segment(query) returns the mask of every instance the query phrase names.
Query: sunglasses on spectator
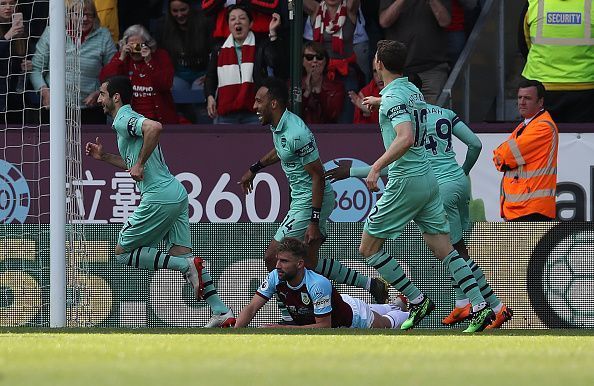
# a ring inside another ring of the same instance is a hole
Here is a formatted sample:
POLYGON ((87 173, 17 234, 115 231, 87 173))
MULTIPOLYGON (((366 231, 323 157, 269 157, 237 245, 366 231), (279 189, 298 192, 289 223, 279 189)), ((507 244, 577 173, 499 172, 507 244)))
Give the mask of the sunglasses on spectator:
POLYGON ((313 60, 315 58, 320 61, 326 58, 325 57, 323 54, 305 54, 303 55, 306 60, 309 61, 313 60))

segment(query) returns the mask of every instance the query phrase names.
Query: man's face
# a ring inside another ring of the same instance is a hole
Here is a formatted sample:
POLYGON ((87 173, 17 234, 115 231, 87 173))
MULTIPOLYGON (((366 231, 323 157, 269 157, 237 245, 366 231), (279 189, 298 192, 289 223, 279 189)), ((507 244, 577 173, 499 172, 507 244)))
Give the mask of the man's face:
POLYGON ((104 113, 113 116, 113 112, 115 111, 115 102, 113 101, 113 97, 110 97, 107 88, 107 83, 102 83, 99 91, 98 102, 102 107, 104 113))
POLYGON ((268 93, 268 89, 265 87, 260 87, 257 92, 255 98, 254 105, 253 107, 262 125, 267 125, 272 123, 272 102, 268 93))
POLYGON ((252 25, 247 14, 244 10, 240 9, 234 9, 229 13, 228 20, 229 28, 233 37, 237 41, 244 41, 248 34, 251 29, 252 25))
POLYGON ((537 114, 543 107, 544 102, 543 98, 538 99, 537 91, 536 87, 533 86, 525 88, 519 88, 517 98, 518 106, 518 110, 523 118, 530 118, 537 114))
POLYGON ((289 281, 296 277, 298 273, 303 266, 303 259, 297 258, 289 252, 281 252, 277 254, 277 262, 276 267, 280 281, 281 280, 289 281))

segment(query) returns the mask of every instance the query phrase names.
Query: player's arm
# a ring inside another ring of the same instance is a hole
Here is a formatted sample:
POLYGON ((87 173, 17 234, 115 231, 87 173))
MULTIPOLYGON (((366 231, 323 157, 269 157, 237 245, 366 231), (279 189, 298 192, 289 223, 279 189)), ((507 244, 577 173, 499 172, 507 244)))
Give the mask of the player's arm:
POLYGON ((140 151, 137 162, 130 169, 131 176, 135 181, 139 181, 143 180, 144 174, 144 168, 145 164, 158 144, 160 135, 162 131, 162 126, 159 122, 145 118, 142 123, 142 128, 143 144, 140 151))
POLYGON ((265 325, 265 327, 274 328, 332 328, 332 319, 331 314, 322 316, 315 316, 315 323, 306 325, 291 325, 269 324, 265 325))
POLYGON ((236 321, 235 328, 245 327, 249 324, 256 314, 266 303, 269 299, 266 298, 260 294, 256 293, 248 305, 242 309, 236 321))
POLYGON ((394 128, 397 134, 396 139, 391 144, 384 154, 373 164, 369 173, 366 179, 366 184, 371 191, 378 191, 377 183, 382 169, 383 169, 393 162, 402 157, 414 144, 414 138, 412 124, 410 121, 405 121, 397 124, 394 128))
MULTIPOLYGON (((334 162, 337 167, 333 169, 326 171, 324 175, 326 179, 329 179, 331 183, 351 177, 364 178, 368 175, 371 169, 371 166, 357 167, 352 167, 352 160, 342 160, 338 161, 334 160, 334 162)), ((381 176, 387 176, 388 172, 388 168, 383 168, 380 173, 381 176)))
POLYGON ((273 149, 248 168, 248 171, 243 175, 241 179, 238 183, 242 188, 245 194, 251 193, 253 189, 253 180, 256 174, 263 168, 274 164, 280 161, 280 159, 277 153, 276 149, 273 149))
POLYGON ((324 170, 323 166, 319 158, 317 160, 303 166, 312 179, 312 208, 321 208, 323 200, 324 188, 325 184, 324 175, 324 170))
POLYGON ((319 158, 312 162, 303 166, 312 179, 312 210, 310 222, 304 236, 304 242, 308 244, 313 241, 321 239, 321 233, 319 227, 320 216, 323 200, 325 183, 324 172, 324 168, 319 158))
POLYGON ((121 156, 115 154, 104 152, 102 143, 97 136, 95 142, 88 142, 85 147, 85 151, 86 155, 98 160, 106 162, 118 168, 126 170, 127 166, 125 162, 121 156))
POLYGON ((468 148, 462 168, 465 174, 469 175, 470 171, 477 161, 482 149, 482 143, 478 137, 460 118, 456 116, 453 121, 453 131, 454 136, 461 140, 468 148))

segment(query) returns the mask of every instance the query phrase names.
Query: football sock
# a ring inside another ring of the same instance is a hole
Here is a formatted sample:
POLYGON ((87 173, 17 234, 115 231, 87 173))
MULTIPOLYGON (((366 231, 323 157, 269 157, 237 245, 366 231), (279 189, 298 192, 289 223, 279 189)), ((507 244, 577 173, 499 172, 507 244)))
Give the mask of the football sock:
POLYGON ((375 268, 386 281, 395 288, 402 293, 409 299, 415 299, 422 294, 421 292, 407 277, 397 260, 389 255, 385 250, 381 249, 377 253, 371 256, 367 260, 368 264, 375 268))
POLYGON ((455 307, 458 308, 462 308, 469 304, 470 304, 470 302, 468 298, 464 298, 466 299, 456 300, 455 303, 455 307))
POLYGON ((345 267, 338 259, 324 259, 320 258, 314 271, 338 283, 343 284, 351 285, 368 290, 369 288, 370 279, 353 269, 345 267))
POLYGON ((126 252, 115 256, 119 263, 133 267, 147 269, 155 271, 159 269, 169 269, 179 271, 183 273, 187 272, 189 264, 185 256, 172 256, 150 247, 141 247, 130 252, 126 252))
POLYGON ((391 322, 391 328, 400 328, 401 325, 407 320, 409 316, 409 312, 405 312, 400 310, 393 310, 389 312, 384 316, 389 318, 391 322))
POLYGON ((201 275, 204 286, 203 298, 211 308, 213 314, 223 314, 229 312, 229 307, 223 302, 218 293, 212 279, 207 270, 205 266, 202 270, 202 275, 201 275))
POLYGON ((467 263, 473 273, 473 275, 480 289, 482 295, 485 300, 489 305, 492 308, 499 306, 501 303, 500 299, 496 296, 494 292, 488 283, 484 274, 482 270, 477 263, 473 261, 473 259, 469 257, 467 263))
POLYGON ((451 278, 452 288, 454 289, 455 297, 456 301, 460 300, 467 299, 465 294, 464 293, 457 284, 453 278, 451 278))
POLYGON ((485 302, 475 278, 474 277, 471 270, 465 260, 459 255, 457 251, 452 250, 442 262, 446 267, 456 282, 460 287, 473 306, 478 306, 485 302))
POLYGON ((497 306, 493 307, 492 308, 492 309, 496 314, 500 312, 503 307, 503 303, 501 301, 497 306))

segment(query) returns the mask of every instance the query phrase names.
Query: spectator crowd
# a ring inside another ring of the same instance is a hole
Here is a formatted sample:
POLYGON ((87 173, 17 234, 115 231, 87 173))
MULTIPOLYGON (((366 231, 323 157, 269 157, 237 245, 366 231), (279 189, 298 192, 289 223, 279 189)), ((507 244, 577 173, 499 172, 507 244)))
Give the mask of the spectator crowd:
MULTIPOLYGON (((258 123, 253 108, 255 92, 265 77, 272 76, 289 81, 289 13, 287 0, 85 0, 81 2, 66 0, 66 7, 74 8, 67 21, 67 51, 78 48, 80 52, 79 98, 82 124, 105 124, 105 117, 96 102, 100 83, 113 75, 129 75, 134 89, 132 107, 145 116, 163 123, 258 123), (73 25, 83 25, 80 30, 73 25)), ((384 38, 401 41, 409 48, 404 75, 419 77, 427 103, 436 103, 450 72, 462 50, 484 2, 477 0, 303 0, 302 101, 301 115, 307 123, 377 123, 377 113, 366 108, 362 101, 365 96, 378 96, 383 85, 372 66, 376 42, 384 38)), ((48 2, 31 0, 0 0, 0 113, 6 123, 46 121, 49 107, 49 51, 48 2)), ((529 54, 525 77, 541 73, 534 65, 541 51, 529 54)), ((530 16, 528 12, 526 19, 526 39, 530 46, 530 16)), ((580 98, 592 93, 582 85, 588 83, 581 80, 580 98)), ((567 102, 567 93, 561 93, 554 103, 567 102)), ((66 84, 76 81, 73 74, 67 74, 66 84)), ((565 89, 557 85, 552 92, 565 89)))

